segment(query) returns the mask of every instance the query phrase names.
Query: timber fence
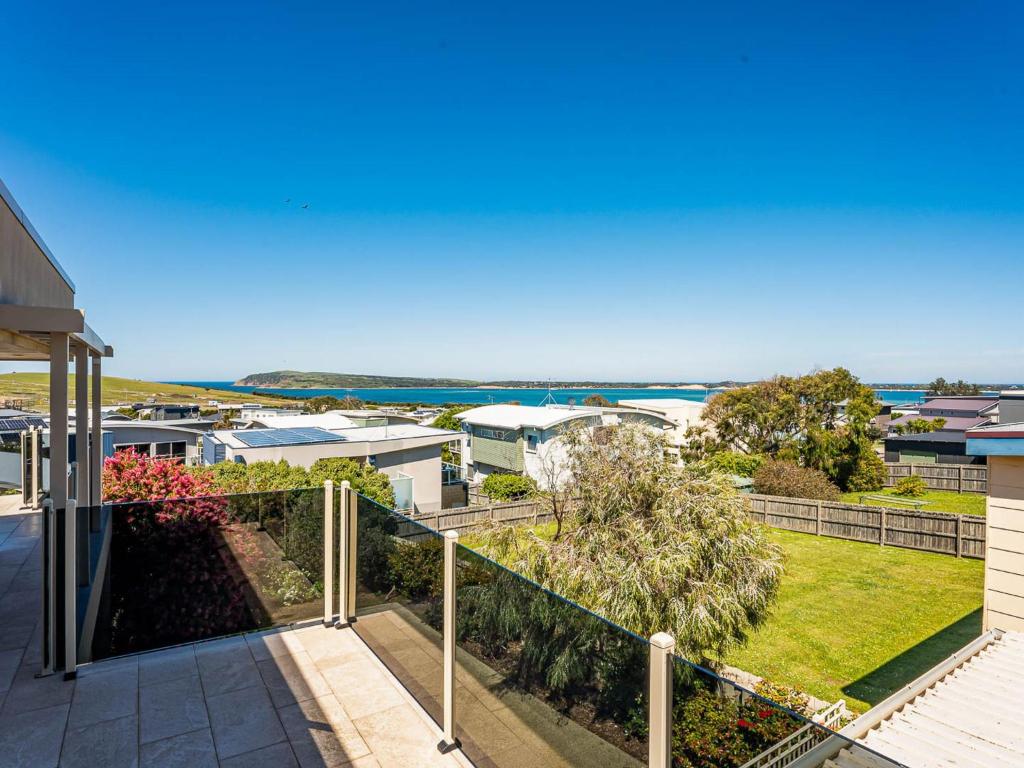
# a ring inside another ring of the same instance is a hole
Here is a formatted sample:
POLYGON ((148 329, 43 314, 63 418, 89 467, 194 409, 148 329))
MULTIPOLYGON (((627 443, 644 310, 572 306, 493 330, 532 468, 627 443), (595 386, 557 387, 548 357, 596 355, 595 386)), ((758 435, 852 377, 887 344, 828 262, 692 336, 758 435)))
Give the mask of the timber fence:
MULTIPOLYGON (((979 559, 985 556, 985 517, 944 513, 755 494, 748 494, 751 518, 775 528, 855 541, 979 559)), ((413 517, 420 523, 437 530, 468 530, 486 521, 533 525, 554 521, 549 508, 533 500, 511 502, 446 510, 413 517)))
POLYGON ((961 493, 976 493, 985 494, 987 490, 987 466, 980 465, 885 463, 888 474, 886 486, 891 487, 901 478, 913 475, 922 477, 928 489, 951 491, 961 493))

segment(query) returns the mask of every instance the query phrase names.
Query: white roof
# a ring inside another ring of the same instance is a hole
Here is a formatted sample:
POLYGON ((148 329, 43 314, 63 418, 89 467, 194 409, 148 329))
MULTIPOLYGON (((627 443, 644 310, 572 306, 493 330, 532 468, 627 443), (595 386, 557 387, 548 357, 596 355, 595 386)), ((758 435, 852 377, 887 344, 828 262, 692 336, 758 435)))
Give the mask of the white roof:
MULTIPOLYGON (((400 424, 383 427, 354 427, 343 429, 327 430, 339 438, 338 442, 349 444, 358 443, 384 443, 392 441, 427 438, 433 438, 424 444, 441 444, 463 438, 463 433, 411 424, 400 424)), ((218 441, 235 448, 274 447, 287 447, 292 444, 306 446, 324 444, 328 445, 332 443, 307 442, 281 443, 265 446, 251 446, 239 439, 239 435, 254 432, 267 432, 271 430, 217 430, 212 433, 218 441)))
POLYGON ((878 753, 915 768, 994 768, 1024 765, 1024 740, 1020 728, 1020 714, 1024 706, 1024 634, 1005 631, 914 697, 898 707, 857 741, 878 753))
POLYGON ((328 430, 334 430, 355 427, 355 422, 345 416, 335 413, 326 413, 322 414, 311 414, 280 416, 272 415, 263 416, 255 415, 251 420, 255 423, 261 424, 268 428, 288 428, 317 427, 328 430))
POLYGON ((681 398, 654 398, 650 399, 633 399, 619 400, 618 405, 634 408, 657 410, 666 410, 684 408, 698 410, 703 410, 706 404, 704 402, 694 401, 681 398))
POLYGON ((468 410, 456 416, 462 421, 472 424, 511 429, 526 427, 544 429, 560 423, 583 417, 592 417, 601 413, 599 409, 581 407, 577 408, 504 405, 485 406, 468 410))

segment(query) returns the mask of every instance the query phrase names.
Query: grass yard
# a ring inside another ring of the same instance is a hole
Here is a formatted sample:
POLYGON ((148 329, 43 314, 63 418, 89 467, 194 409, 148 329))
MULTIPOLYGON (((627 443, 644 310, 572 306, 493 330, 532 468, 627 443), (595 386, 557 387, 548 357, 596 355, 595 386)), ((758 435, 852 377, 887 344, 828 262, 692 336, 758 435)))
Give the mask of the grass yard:
POLYGON ((863 711, 887 697, 980 634, 984 562, 797 533, 773 530, 770 535, 787 551, 786 572, 773 614, 762 628, 751 636, 748 644, 725 660, 731 665, 832 701, 843 697, 851 709, 863 711))
MULTIPOLYGON (((914 498, 911 500, 931 502, 920 509, 931 512, 945 512, 957 514, 985 515, 986 498, 984 494, 967 493, 961 494, 955 492, 928 490, 924 496, 914 498)), ((862 493, 858 492, 842 494, 842 501, 859 504, 862 493)), ((884 491, 874 492, 868 495, 895 496, 891 489, 885 489, 884 491)), ((865 500, 865 504, 873 506, 886 506, 885 502, 869 500, 865 500)), ((896 504, 892 506, 910 509, 909 506, 896 504)))
MULTIPOLYGON (((211 399, 229 402, 254 402, 278 404, 291 402, 274 397, 237 392, 114 377, 102 376, 103 405, 144 401, 153 396, 157 402, 196 403, 204 405, 211 399)), ((44 411, 49 409, 49 379, 47 373, 9 373, 0 375, 0 398, 22 399, 27 402, 28 407, 44 411)), ((69 399, 73 400, 75 396, 74 384, 75 376, 69 372, 69 399)))

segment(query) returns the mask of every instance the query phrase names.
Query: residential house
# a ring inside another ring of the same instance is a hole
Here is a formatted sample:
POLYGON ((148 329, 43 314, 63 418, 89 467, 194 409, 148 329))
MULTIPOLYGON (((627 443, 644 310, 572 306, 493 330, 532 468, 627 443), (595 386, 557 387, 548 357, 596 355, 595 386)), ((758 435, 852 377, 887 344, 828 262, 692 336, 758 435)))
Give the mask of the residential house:
POLYGON ((213 431, 203 436, 203 464, 212 464, 225 461, 244 463, 285 460, 292 465, 308 467, 321 458, 341 457, 372 465, 389 477, 395 490, 398 508, 423 513, 437 512, 442 508, 442 475, 441 446, 462 438, 459 433, 416 425, 349 427, 327 429, 320 426, 213 431))
POLYGON ((145 404, 136 407, 138 414, 143 418, 155 421, 174 420, 200 417, 200 406, 196 404, 145 404))
POLYGON ((969 397, 929 397, 913 411, 904 413, 888 422, 885 440, 885 461, 890 462, 966 464, 984 464, 984 457, 969 455, 966 449, 966 432, 996 422, 999 415, 999 399, 995 397, 973 396, 969 397), (910 422, 915 420, 934 422, 941 419, 942 426, 934 431, 913 434, 900 432, 910 422))
POLYGON ((458 415, 467 437, 462 456, 462 464, 465 475, 470 481, 477 482, 494 472, 522 474, 531 477, 542 487, 561 484, 565 476, 565 453, 560 437, 570 425, 580 425, 590 430, 629 422, 640 423, 666 434, 677 428, 677 423, 658 413, 628 408, 609 408, 550 405, 546 406, 501 405, 485 406, 468 410, 458 415))
POLYGON ((303 410, 296 408, 280 408, 255 404, 244 404, 238 410, 238 415, 241 420, 252 420, 267 417, 277 417, 294 416, 303 415, 303 410))
POLYGON ((703 424, 703 413, 706 406, 705 402, 688 400, 680 398, 656 398, 654 399, 635 399, 619 400, 617 406, 623 408, 629 408, 644 412, 654 413, 674 423, 675 427, 666 430, 665 434, 676 456, 686 444, 686 430, 703 424))

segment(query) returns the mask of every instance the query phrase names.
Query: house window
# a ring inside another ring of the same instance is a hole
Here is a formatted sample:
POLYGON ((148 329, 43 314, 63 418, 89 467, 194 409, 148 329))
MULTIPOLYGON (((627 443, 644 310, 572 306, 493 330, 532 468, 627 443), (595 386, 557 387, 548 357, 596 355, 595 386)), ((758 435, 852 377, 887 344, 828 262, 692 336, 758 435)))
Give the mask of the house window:
POLYGON ((487 428, 479 428, 477 431, 478 435, 482 437, 503 440, 506 438, 507 433, 503 430, 498 430, 487 428))
POLYGON ((525 448, 526 452, 531 453, 536 453, 539 440, 538 436, 534 434, 527 434, 526 437, 525 448))

